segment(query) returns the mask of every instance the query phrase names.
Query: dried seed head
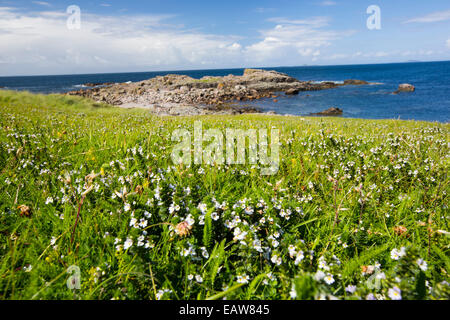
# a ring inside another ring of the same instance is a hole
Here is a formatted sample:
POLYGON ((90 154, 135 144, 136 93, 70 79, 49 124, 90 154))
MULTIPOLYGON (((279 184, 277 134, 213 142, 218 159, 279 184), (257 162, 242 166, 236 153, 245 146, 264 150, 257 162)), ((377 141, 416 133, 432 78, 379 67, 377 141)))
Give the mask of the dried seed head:
POLYGON ((407 231, 407 228, 403 226, 397 226, 394 228, 394 232, 398 235, 400 236, 404 235, 407 231))
POLYGON ((142 195, 143 191, 143 187, 141 185, 137 185, 139 186, 136 186, 135 190, 135 194, 136 192, 137 194, 142 195))
POLYGON ((20 211, 20 216, 31 217, 32 214, 31 209, 31 208, 25 205, 21 205, 17 207, 20 211))
POLYGON ((183 221, 176 226, 175 229, 176 234, 180 236, 180 237, 184 237, 189 235, 191 230, 192 230, 192 226, 186 221, 183 221))

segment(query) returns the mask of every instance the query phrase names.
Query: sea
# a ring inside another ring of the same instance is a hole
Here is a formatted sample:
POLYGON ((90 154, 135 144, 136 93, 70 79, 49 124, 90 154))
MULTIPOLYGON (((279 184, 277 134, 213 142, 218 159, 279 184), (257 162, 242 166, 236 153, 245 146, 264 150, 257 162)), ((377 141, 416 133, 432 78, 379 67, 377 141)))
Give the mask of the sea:
MULTIPOLYGON (((297 96, 287 96, 281 95, 276 103, 271 99, 264 99, 245 104, 255 106, 264 111, 274 111, 279 114, 284 114, 305 116, 325 110, 332 107, 336 107, 344 110, 343 117, 352 118, 375 119, 394 119, 427 121, 448 123, 450 119, 450 60, 441 62, 418 62, 362 65, 279 67, 263 68, 269 70, 275 70, 304 81, 331 81, 340 83, 347 79, 365 80, 374 84, 358 86, 345 86, 326 90, 311 92, 302 92, 297 96), (412 93, 391 94, 403 83, 408 83, 416 86, 416 91, 412 93)), ((204 76, 211 76, 242 75, 244 69, 215 69, 209 70, 169 71, 153 72, 62 75, 0 77, 0 87, 11 90, 28 91, 35 93, 61 93, 85 88, 84 83, 113 83, 136 82, 167 74, 184 74, 198 79, 204 76)))

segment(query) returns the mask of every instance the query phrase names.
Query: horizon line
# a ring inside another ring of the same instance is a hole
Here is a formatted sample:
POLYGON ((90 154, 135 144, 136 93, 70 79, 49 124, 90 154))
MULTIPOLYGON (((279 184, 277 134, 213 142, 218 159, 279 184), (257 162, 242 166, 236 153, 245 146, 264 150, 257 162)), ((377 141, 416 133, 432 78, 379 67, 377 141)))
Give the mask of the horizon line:
POLYGON ((171 70, 137 71, 125 72, 127 71, 115 72, 106 72, 84 73, 62 74, 46 74, 18 75, 14 75, 4 76, 0 75, 0 78, 27 77, 41 77, 64 76, 100 75, 119 74, 128 74, 151 73, 158 73, 181 72, 204 71, 226 70, 259 69, 284 68, 305 68, 324 67, 347 66, 379 65, 394 64, 428 63, 450 62, 450 59, 448 60, 415 61, 415 60, 399 62, 392 62, 370 63, 340 64, 318 65, 307 65, 309 64, 301 65, 284 66, 252 67, 238 67, 222 68, 200 69, 179 69, 171 70))

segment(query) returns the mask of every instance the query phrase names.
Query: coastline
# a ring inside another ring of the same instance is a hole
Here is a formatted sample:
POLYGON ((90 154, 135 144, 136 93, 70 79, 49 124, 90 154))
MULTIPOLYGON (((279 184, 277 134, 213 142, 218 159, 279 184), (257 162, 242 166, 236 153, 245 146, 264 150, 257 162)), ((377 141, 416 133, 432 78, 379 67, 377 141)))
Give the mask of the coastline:
MULTIPOLYGON (((229 75, 222 77, 205 76, 200 79, 195 79, 185 75, 176 75, 172 74, 138 82, 131 82, 116 84, 85 84, 88 89, 67 92, 67 95, 83 96, 104 103, 125 108, 141 108, 158 115, 191 115, 260 113, 261 111, 254 107, 245 107, 238 103, 249 102, 264 99, 271 99, 274 103, 278 102, 278 98, 285 96, 296 96, 301 92, 325 90, 352 85, 371 85, 368 81, 351 79, 343 81, 301 81, 286 74, 271 70, 253 69, 245 69, 242 76, 229 75)), ((326 112, 321 115, 338 115, 342 113, 326 112)), ((273 115, 275 110, 268 112, 273 115)))

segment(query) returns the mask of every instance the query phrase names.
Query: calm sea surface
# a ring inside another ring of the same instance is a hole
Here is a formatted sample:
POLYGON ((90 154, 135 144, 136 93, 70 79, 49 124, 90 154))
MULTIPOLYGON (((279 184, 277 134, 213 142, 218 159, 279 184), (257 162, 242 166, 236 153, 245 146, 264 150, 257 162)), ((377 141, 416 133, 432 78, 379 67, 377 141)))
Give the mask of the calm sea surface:
MULTIPOLYGON (((281 114, 307 115, 311 113, 319 112, 332 107, 338 107, 344 110, 344 117, 372 119, 408 119, 432 121, 449 122, 450 118, 450 61, 444 62, 410 63, 367 65, 289 67, 267 68, 285 73, 300 80, 325 81, 342 81, 348 79, 358 79, 381 84, 376 85, 360 86, 348 86, 316 92, 303 92, 293 97, 281 97, 277 103, 269 99, 257 101, 251 104, 267 111, 272 110, 281 114), (391 94, 402 83, 409 83, 415 85, 417 92, 395 95, 391 94)), ((140 81, 160 75, 170 74, 185 74, 195 78, 200 78, 207 75, 216 76, 224 76, 230 74, 239 75, 243 74, 243 69, 225 69, 221 70, 205 70, 128 73, 80 75, 0 77, 0 87, 16 90, 26 90, 38 93, 60 93, 80 89, 84 83, 94 83, 140 81)))

